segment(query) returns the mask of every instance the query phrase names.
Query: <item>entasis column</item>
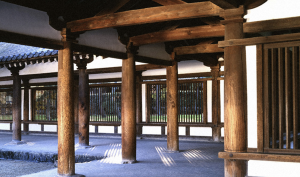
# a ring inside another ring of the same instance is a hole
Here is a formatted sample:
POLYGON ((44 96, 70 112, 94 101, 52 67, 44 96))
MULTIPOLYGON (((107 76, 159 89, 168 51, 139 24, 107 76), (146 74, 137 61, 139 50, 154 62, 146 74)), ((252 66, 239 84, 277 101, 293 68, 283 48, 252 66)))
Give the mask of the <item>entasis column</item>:
POLYGON ((136 160, 136 84, 135 79, 136 81, 135 74, 135 56, 137 53, 138 47, 132 46, 132 42, 127 45, 127 59, 122 60, 122 90, 121 101, 122 101, 121 105, 122 137, 122 163, 134 163, 136 160))
MULTIPOLYGON (((224 125, 224 150, 227 152, 247 152, 247 112, 246 107, 247 103, 246 94, 246 73, 245 46, 231 46, 225 48, 224 55, 224 125)), ((220 16, 226 19, 222 22, 225 26, 225 40, 236 39, 240 39, 244 37, 243 30, 243 26, 245 10, 243 6, 239 7, 241 8, 224 10, 220 16)), ((228 177, 236 176, 238 177, 247 175, 247 160, 231 160, 225 159, 225 176, 228 177)))
POLYGON ((166 68, 167 72, 166 74, 167 98, 167 144, 167 150, 173 152, 179 151, 179 145, 178 124, 178 64, 176 60, 175 62, 174 55, 172 55, 172 59, 173 61, 171 66, 167 66, 166 68))

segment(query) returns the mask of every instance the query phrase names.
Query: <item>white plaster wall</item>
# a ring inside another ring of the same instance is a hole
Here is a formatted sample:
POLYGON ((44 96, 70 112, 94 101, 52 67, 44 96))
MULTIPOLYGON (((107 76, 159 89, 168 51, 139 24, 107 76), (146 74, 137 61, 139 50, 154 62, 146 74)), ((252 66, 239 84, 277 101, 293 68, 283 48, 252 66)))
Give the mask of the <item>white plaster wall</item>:
POLYGON ((29 131, 41 131, 41 125, 39 124, 29 124, 29 131))
POLYGON ((10 124, 8 123, 1 123, 0 126, 0 130, 10 130, 10 124))
POLYGON ((57 132, 57 125, 44 125, 44 131, 47 132, 57 132))
POLYGON ((0 1, 0 30, 9 31, 17 33, 24 34, 32 36, 36 36, 46 38, 58 40, 62 39, 61 38, 60 32, 59 32, 52 28, 49 24, 49 20, 48 15, 44 12, 12 4, 6 2, 0 1))
POLYGON ((190 127, 190 136, 212 136, 212 129, 209 127, 190 127))
MULTIPOLYGON (((98 133, 114 133, 114 126, 98 126, 98 133)), ((93 133, 95 132, 94 130, 93 133)))

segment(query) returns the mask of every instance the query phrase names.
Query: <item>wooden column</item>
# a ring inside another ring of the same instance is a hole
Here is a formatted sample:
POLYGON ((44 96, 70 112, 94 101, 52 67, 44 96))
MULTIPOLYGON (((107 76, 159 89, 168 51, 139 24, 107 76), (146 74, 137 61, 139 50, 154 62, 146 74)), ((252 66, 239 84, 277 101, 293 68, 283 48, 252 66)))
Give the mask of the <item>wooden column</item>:
POLYGON ((75 76, 74 79, 74 122, 75 120, 74 125, 74 133, 77 134, 79 133, 79 117, 78 113, 79 115, 78 106, 78 100, 79 90, 78 92, 79 87, 78 89, 79 83, 79 78, 75 76))
POLYGON ((81 57, 84 59, 76 58, 75 62, 78 68, 79 72, 79 79, 78 94, 79 92, 78 99, 78 105, 79 127, 79 145, 82 146, 89 146, 89 115, 89 103, 90 99, 89 98, 89 76, 86 70, 87 63, 89 63, 94 60, 93 59, 93 55, 89 55, 88 59, 84 58, 84 56, 81 57))
MULTIPOLYGON (((23 121, 29 121, 29 88, 30 88, 29 84, 29 80, 27 79, 23 79, 24 90, 24 94, 23 109, 23 121)), ((29 124, 27 123, 23 123, 23 129, 24 133, 26 133, 27 134, 29 130, 29 124)))
POLYGON ((170 151, 179 151, 179 145, 178 124, 178 65, 176 61, 174 59, 172 56, 173 60, 172 66, 169 66, 166 68, 167 72, 166 76, 167 96, 167 150, 170 151))
POLYGON ((13 132, 12 140, 12 144, 22 144, 21 139, 21 79, 19 75, 19 71, 25 67, 25 65, 19 66, 8 66, 6 67, 10 70, 13 77, 13 92, 12 111, 13 122, 12 126, 13 132))
POLYGON ((220 124, 220 120, 219 107, 220 109, 219 101, 218 101, 220 96, 219 93, 219 84, 217 79, 219 75, 220 68, 219 64, 216 66, 211 66, 212 82, 212 122, 214 126, 212 129, 212 137, 213 141, 219 142, 221 139, 221 127, 218 127, 219 122, 220 124))
MULTIPOLYGON (((224 74, 224 88, 225 86, 224 95, 225 110, 224 117, 224 126, 225 130, 224 137, 224 150, 227 152, 247 152, 247 113, 246 109, 247 105, 246 92, 246 75, 245 46, 232 46, 227 48, 226 46, 224 56, 225 57, 224 64, 225 69, 224 74)), ((225 40, 234 39, 240 39, 244 37, 243 30, 243 24, 244 20, 243 18, 245 11, 242 6, 237 9, 231 9, 222 11, 220 16, 221 16, 226 20, 222 21, 225 26, 225 40)), ((225 160, 225 177, 240 176, 247 176, 247 161, 243 160, 225 160)))
POLYGON ((135 119, 136 113, 136 85, 135 78, 135 57, 138 48, 135 47, 130 44, 127 47, 127 56, 128 58, 122 61, 122 93, 121 97, 122 103, 121 102, 122 132, 122 163, 134 163, 136 160, 136 117, 135 119))
POLYGON ((75 40, 68 33, 66 29, 63 29, 61 33, 62 33, 63 49, 59 50, 58 57, 58 97, 57 106, 58 128, 58 175, 64 176, 68 176, 75 175, 75 162, 74 139, 74 109, 73 102, 74 104, 73 89, 74 86, 73 81, 73 52, 71 48, 72 40, 75 40))
MULTIPOLYGON (((142 85, 140 83, 142 80, 142 71, 138 71, 137 73, 136 71, 136 122, 138 123, 142 123, 142 85)), ((142 134, 142 126, 138 125, 137 126, 137 134, 140 135, 142 134)))

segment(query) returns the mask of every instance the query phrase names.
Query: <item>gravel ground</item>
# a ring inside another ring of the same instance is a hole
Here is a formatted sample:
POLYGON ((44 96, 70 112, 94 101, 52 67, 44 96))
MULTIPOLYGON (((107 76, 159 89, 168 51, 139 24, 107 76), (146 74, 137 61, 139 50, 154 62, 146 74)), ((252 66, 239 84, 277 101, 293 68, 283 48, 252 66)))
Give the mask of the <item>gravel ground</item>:
POLYGON ((53 163, 41 163, 25 161, 17 160, 0 159, 0 172, 1 172, 0 176, 3 177, 13 177, 20 176, 28 174, 36 173, 42 171, 51 169, 56 168, 53 163))

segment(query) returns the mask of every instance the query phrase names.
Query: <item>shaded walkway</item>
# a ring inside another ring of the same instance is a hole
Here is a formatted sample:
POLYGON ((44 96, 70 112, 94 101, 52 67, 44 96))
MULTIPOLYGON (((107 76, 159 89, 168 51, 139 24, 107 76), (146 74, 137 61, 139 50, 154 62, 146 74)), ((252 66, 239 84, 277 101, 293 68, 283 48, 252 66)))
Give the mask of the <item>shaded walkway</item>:
MULTIPOLYGON (((204 142, 196 141, 180 141, 180 153, 166 153, 166 141, 160 140, 138 139, 137 142, 137 157, 138 163, 134 164, 121 164, 121 138, 107 138, 91 137, 90 140, 91 148, 85 149, 80 149, 75 145, 75 152, 76 156, 82 156, 89 157, 94 161, 76 164, 76 173, 85 175, 86 176, 166 176, 206 176, 204 177, 213 176, 224 176, 224 166, 223 159, 218 159, 217 154, 219 151, 223 151, 223 143, 204 142), (93 160, 93 158, 97 157, 99 158, 97 160, 93 160)), ((21 145, 9 145, 11 138, 11 134, 0 134, 0 151, 3 152, 7 151, 18 152, 23 152, 39 154, 57 154, 57 136, 23 135, 23 139, 28 143, 21 145)), ((45 176, 55 176, 57 169, 53 169, 35 174, 26 175, 29 176, 35 177, 45 176)), ((78 143, 77 137, 76 139, 75 143, 78 143)))

